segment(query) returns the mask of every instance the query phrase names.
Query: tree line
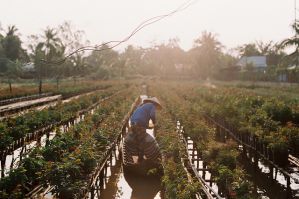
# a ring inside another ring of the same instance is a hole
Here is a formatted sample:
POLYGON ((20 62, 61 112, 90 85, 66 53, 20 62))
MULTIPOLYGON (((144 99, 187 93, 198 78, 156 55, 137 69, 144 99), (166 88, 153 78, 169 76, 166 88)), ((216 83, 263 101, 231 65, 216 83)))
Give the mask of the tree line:
POLYGON ((65 59, 73 51, 84 46, 90 45, 83 31, 77 29, 69 22, 66 22, 54 28, 47 27, 41 34, 33 35, 29 35, 26 47, 21 39, 17 28, 13 25, 0 33, 0 71, 1 77, 9 83, 10 89, 12 81, 18 78, 28 78, 34 79, 38 82, 39 92, 42 92, 43 80, 48 78, 55 79, 58 87, 61 79, 66 78, 73 78, 75 83, 78 78, 106 79, 117 77, 154 76, 173 77, 182 76, 198 78, 216 78, 223 75, 222 70, 235 67, 239 58, 243 56, 255 56, 262 55, 267 57, 267 64, 269 68, 275 71, 282 68, 286 68, 291 65, 298 66, 299 44, 298 34, 299 32, 299 23, 295 22, 292 27, 296 33, 294 37, 285 39, 284 41, 275 42, 271 41, 267 42, 258 41, 238 46, 233 50, 237 53, 232 53, 226 49, 222 43, 217 39, 217 35, 211 32, 204 31, 199 37, 194 40, 193 47, 185 52, 179 45, 179 39, 175 38, 163 43, 153 45, 149 48, 129 45, 121 52, 111 49, 106 45, 102 45, 96 50, 89 52, 77 52, 65 59), (294 46, 295 50, 289 55, 284 51, 285 47, 294 46))

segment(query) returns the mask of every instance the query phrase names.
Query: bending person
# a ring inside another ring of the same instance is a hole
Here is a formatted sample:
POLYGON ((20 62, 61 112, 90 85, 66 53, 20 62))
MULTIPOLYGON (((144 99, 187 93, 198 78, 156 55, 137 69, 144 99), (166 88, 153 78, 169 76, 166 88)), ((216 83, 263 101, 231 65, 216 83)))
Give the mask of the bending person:
MULTIPOLYGON (((156 97, 151 97, 151 98, 144 99, 142 104, 135 110, 131 117, 131 127, 132 133, 133 133, 136 140, 135 140, 137 145, 142 145, 143 138, 146 136, 146 129, 149 128, 149 122, 151 119, 154 125, 156 124, 156 110, 158 109, 162 109, 162 107, 159 101, 156 97)), ((141 161, 143 158, 143 151, 141 150, 139 152, 139 156, 138 161, 141 161)), ((140 146, 139 149, 141 149, 142 148, 140 146)))

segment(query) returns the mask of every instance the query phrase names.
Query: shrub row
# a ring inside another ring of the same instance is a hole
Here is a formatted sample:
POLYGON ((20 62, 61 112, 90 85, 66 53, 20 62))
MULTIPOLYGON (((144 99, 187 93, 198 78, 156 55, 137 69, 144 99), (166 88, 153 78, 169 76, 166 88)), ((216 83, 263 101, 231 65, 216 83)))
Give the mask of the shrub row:
POLYGON ((45 189, 49 186, 53 187, 52 193, 61 198, 81 198, 82 191, 87 187, 88 181, 97 165, 101 163, 101 159, 105 153, 109 144, 113 141, 120 131, 123 117, 129 109, 130 105, 134 99, 130 96, 137 94, 132 90, 125 93, 115 96, 110 100, 104 103, 97 109, 93 115, 87 115, 84 121, 75 125, 66 133, 62 133, 58 132, 54 139, 48 142, 47 146, 36 148, 27 155, 20 163, 19 167, 11 171, 7 177, 1 179, 0 184, 0 198, 22 198, 36 186, 41 184, 45 189))
POLYGON ((110 95, 115 92, 116 88, 112 88, 106 90, 102 92, 98 92, 92 95, 80 97, 81 98, 65 103, 59 103, 55 106, 51 107, 41 110, 37 110, 31 111, 20 116, 9 118, 5 120, 0 122, 0 151, 3 151, 15 141, 20 139, 26 137, 28 134, 51 125, 55 126, 66 122, 77 115, 79 111, 86 109, 103 98, 110 95))

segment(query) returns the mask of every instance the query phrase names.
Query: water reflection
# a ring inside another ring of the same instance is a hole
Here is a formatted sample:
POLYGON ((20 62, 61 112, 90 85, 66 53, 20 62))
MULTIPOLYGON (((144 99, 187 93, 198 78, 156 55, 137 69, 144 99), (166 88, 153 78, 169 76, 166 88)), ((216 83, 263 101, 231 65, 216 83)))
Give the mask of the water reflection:
POLYGON ((131 173, 124 172, 121 161, 119 158, 119 154, 115 154, 117 158, 113 157, 111 165, 107 169, 107 178, 103 186, 96 194, 95 198, 106 199, 159 199, 161 198, 160 194, 161 190, 161 182, 159 177, 155 176, 147 176, 143 177, 141 176, 137 176, 131 173))
POLYGON ((118 199, 160 199, 161 183, 159 177, 147 177, 137 176, 130 173, 124 173, 120 161, 117 161, 117 164, 111 168, 111 175, 108 180, 104 187, 100 192, 100 199, 113 199, 111 198, 118 199))
POLYGON ((256 197, 261 197, 266 199, 269 198, 291 198, 287 195, 289 195, 283 185, 280 184, 276 181, 270 177, 268 173, 264 172, 267 169, 260 169, 253 164, 248 164, 248 157, 246 157, 243 153, 238 159, 238 160, 242 165, 247 174, 247 178, 253 183, 254 189, 255 194, 256 192, 256 197))
POLYGON ((161 185, 159 177, 147 176, 146 177, 134 175, 135 174, 125 173, 124 172, 124 177, 132 190, 130 199, 156 199, 161 198, 160 195, 159 191, 161 190, 161 185))

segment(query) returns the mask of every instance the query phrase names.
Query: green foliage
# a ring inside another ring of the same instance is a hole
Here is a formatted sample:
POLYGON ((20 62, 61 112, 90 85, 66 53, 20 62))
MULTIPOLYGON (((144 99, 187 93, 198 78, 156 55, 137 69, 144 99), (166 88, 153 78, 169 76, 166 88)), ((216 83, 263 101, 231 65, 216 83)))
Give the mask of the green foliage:
POLYGON ((58 104, 57 106, 46 109, 34 111, 29 112, 23 115, 16 117, 7 119, 5 123, 2 123, 3 130, 0 134, 1 138, 0 142, 0 146, 7 146, 14 141, 24 137, 29 133, 31 133, 36 130, 45 127, 49 125, 56 125, 68 121, 75 116, 76 116, 78 111, 83 110, 92 105, 92 101, 99 100, 101 96, 106 94, 92 94, 94 95, 86 96, 82 97, 77 100, 62 104, 58 104))
MULTIPOLYGON (((185 135, 191 137, 198 150, 197 153, 203 156, 203 160, 211 171, 213 178, 216 182, 220 190, 227 198, 252 198, 252 192, 253 186, 246 178, 244 171, 239 167, 237 159, 240 152, 234 142, 228 140, 224 143, 215 141, 216 131, 210 124, 206 123, 202 114, 206 112, 213 113, 214 118, 224 118, 232 124, 238 121, 238 126, 241 125, 240 119, 244 119, 248 120, 248 115, 242 114, 242 111, 250 109, 254 106, 253 111, 260 108, 263 103, 261 99, 255 98, 233 98, 232 95, 237 91, 232 91, 226 93, 218 89, 207 89, 203 87, 198 88, 198 84, 193 84, 187 83, 171 84, 165 85, 157 84, 155 89, 159 91, 155 95, 163 96, 164 103, 168 105, 166 108, 170 113, 175 121, 179 120, 184 129, 185 135)), ((168 162, 164 166, 164 181, 166 188, 166 197, 171 198, 175 198, 184 197, 185 192, 179 189, 182 185, 172 178, 175 169, 179 169, 181 161, 177 162, 175 157, 184 157, 184 153, 179 143, 173 142, 179 138, 168 132, 164 128, 160 135, 158 134, 161 147, 167 152, 165 157, 169 158, 173 162, 168 162), (177 154, 172 152, 178 151, 177 154)), ((189 181, 190 188, 195 191, 185 197, 192 198, 192 194, 197 193, 199 188, 189 181)), ((163 114, 162 123, 168 126, 169 122, 165 118, 165 114, 163 114)), ((185 174, 183 172, 174 178, 179 178, 181 182, 189 184, 180 178, 185 174)), ((267 113, 263 112, 268 119, 267 113)), ((168 127, 172 132, 172 127, 168 127)))
POLYGON ((109 142, 108 138, 103 135, 108 134, 103 132, 105 130, 103 129, 98 129, 94 134, 94 139, 99 143, 101 144, 99 145, 103 145, 103 146, 108 144, 109 142))
POLYGON ((61 160, 66 153, 69 153, 75 150, 76 146, 78 145, 78 141, 73 139, 71 135, 67 134, 63 135, 65 136, 61 136, 57 137, 46 146, 41 152, 45 160, 48 161, 54 162, 57 161, 61 161, 61 160))
POLYGON ((9 60, 14 61, 15 61, 20 58, 21 48, 21 42, 20 38, 16 35, 17 28, 14 26, 9 26, 6 35, 1 41, 5 54, 5 55, 9 60))
POLYGON ((0 122, 0 141, 1 139, 0 146, 0 150, 4 150, 12 141, 13 139, 14 138, 10 137, 9 132, 9 130, 6 124, 2 122, 0 122))
POLYGON ((215 34, 214 34, 210 32, 204 31, 200 37, 200 38, 196 39, 195 42, 194 48, 190 50, 190 53, 193 58, 195 63, 193 67, 194 68, 196 73, 203 78, 208 78, 212 76, 215 71, 219 70, 219 68, 221 64, 221 60, 220 60, 222 53, 221 51, 222 45, 216 38, 215 34))
POLYGON ((18 168, 11 171, 9 176, 7 177, 2 178, 0 182, 0 196, 4 198, 10 198, 8 199, 18 198, 16 199, 24 198, 24 192, 26 189, 26 182, 28 179, 25 168, 21 167, 18 168))
MULTIPOLYGON (((175 122, 173 121, 170 112, 174 101, 167 97, 167 101, 164 103, 168 105, 160 112, 159 122, 162 125, 156 128, 157 132, 157 140, 161 149, 161 151, 164 157, 164 161, 162 162, 164 171, 164 174, 162 178, 162 182, 165 190, 164 197, 169 198, 183 199, 192 198, 198 193, 200 189, 200 185, 189 180, 186 172, 182 164, 182 158, 186 158, 186 153, 184 147, 181 142, 178 141, 178 136, 175 127, 175 122)), ((166 92, 163 90, 157 89, 160 93, 155 95, 165 97, 166 92)))
POLYGON ((71 157, 65 159, 61 162, 53 163, 49 165, 46 171, 46 174, 45 179, 50 182, 51 185, 55 185, 54 188, 53 192, 55 193, 59 193, 59 196, 63 198, 74 198, 78 198, 78 196, 76 197, 76 193, 80 193, 81 188, 84 186, 83 181, 77 180, 82 178, 81 167, 81 163, 80 159, 79 159, 71 157))
POLYGON ((43 168, 45 164, 45 160, 44 159, 39 153, 33 152, 33 154, 29 157, 23 160, 25 161, 22 162, 22 166, 26 171, 26 173, 25 173, 27 177, 26 181, 32 182, 37 181, 39 181, 44 168, 43 168))
POLYGON ((252 196, 253 191, 253 184, 247 180, 245 180, 246 175, 243 170, 239 169, 235 169, 234 172, 234 181, 232 184, 232 189, 235 193, 236 198, 245 199, 251 199, 256 198, 252 196))
POLYGON ((260 53, 256 45, 257 44, 252 43, 250 44, 246 44, 242 46, 238 47, 238 51, 239 50, 241 56, 257 56, 262 55, 261 52, 260 53))
MULTIPOLYGON (((24 198, 26 193, 34 189, 36 185, 43 185, 44 187, 53 186, 52 193, 57 195, 60 198, 81 198, 84 191, 96 166, 100 163, 110 143, 108 140, 113 139, 119 134, 122 127, 121 119, 126 113, 132 100, 129 96, 133 93, 135 97, 135 90, 131 89, 127 92, 110 99, 108 103, 103 103, 101 107, 94 112, 98 115, 103 112, 101 109, 105 109, 105 111, 110 113, 99 126, 95 125, 100 122, 87 113, 85 116, 85 120, 70 128, 68 132, 55 136, 47 145, 41 148, 38 147, 24 157, 17 169, 10 171, 8 176, 0 180, 0 194, 1 198, 24 198), (122 101, 122 107, 119 101, 122 101), (121 115, 116 118, 115 115, 121 115)), ((16 123, 24 123, 25 119, 21 118, 12 121, 16 123)), ((3 124, 2 129, 7 128, 3 124)))
POLYGON ((181 164, 179 164, 170 159, 165 162, 164 163, 164 174, 162 180, 163 183, 165 188, 165 196, 166 198, 177 199, 186 199, 193 198, 195 193, 197 193, 199 189, 199 184, 196 183, 194 184, 189 183, 184 169, 181 164))
POLYGON ((205 151, 204 154, 203 158, 205 162, 207 162, 211 169, 212 175, 216 176, 216 181, 221 190, 225 190, 226 191, 230 189, 231 189, 233 183, 234 183, 238 182, 239 174, 234 171, 237 170, 237 157, 240 153, 236 150, 234 145, 226 144, 228 145, 218 145, 215 143, 212 144, 210 144, 208 151, 205 151))
POLYGON ((217 172, 216 176, 217 175, 216 181, 219 186, 223 189, 223 188, 227 188, 230 184, 232 184, 234 178, 233 177, 233 171, 226 166, 220 165, 218 168, 217 172))
POLYGON ((298 52, 299 46, 299 40, 298 36, 299 28, 299 22, 296 20, 292 26, 292 28, 295 32, 296 33, 295 36, 284 40, 281 42, 281 46, 282 48, 286 48, 294 46, 295 47, 295 51, 292 52, 288 55, 286 56, 292 60, 292 64, 295 64, 293 65, 298 66, 298 61, 299 50, 298 52))
POLYGON ((298 151, 294 142, 284 134, 283 127, 294 122, 297 123, 296 119, 296 104, 298 103, 293 100, 264 95, 265 96, 260 96, 251 91, 248 91, 244 89, 228 88, 210 89, 202 87, 196 91, 198 95, 193 97, 192 101, 199 104, 204 107, 204 112, 228 126, 232 126, 245 136, 254 136, 261 142, 269 146, 269 148, 275 153, 274 161, 280 165, 286 165, 288 154, 288 149, 293 148, 294 151, 298 151))
POLYGON ((268 116, 272 118, 273 120, 278 121, 284 124, 293 120, 293 115, 291 107, 286 104, 282 101, 276 100, 270 100, 266 102, 265 102, 261 108, 267 112, 268 116))

